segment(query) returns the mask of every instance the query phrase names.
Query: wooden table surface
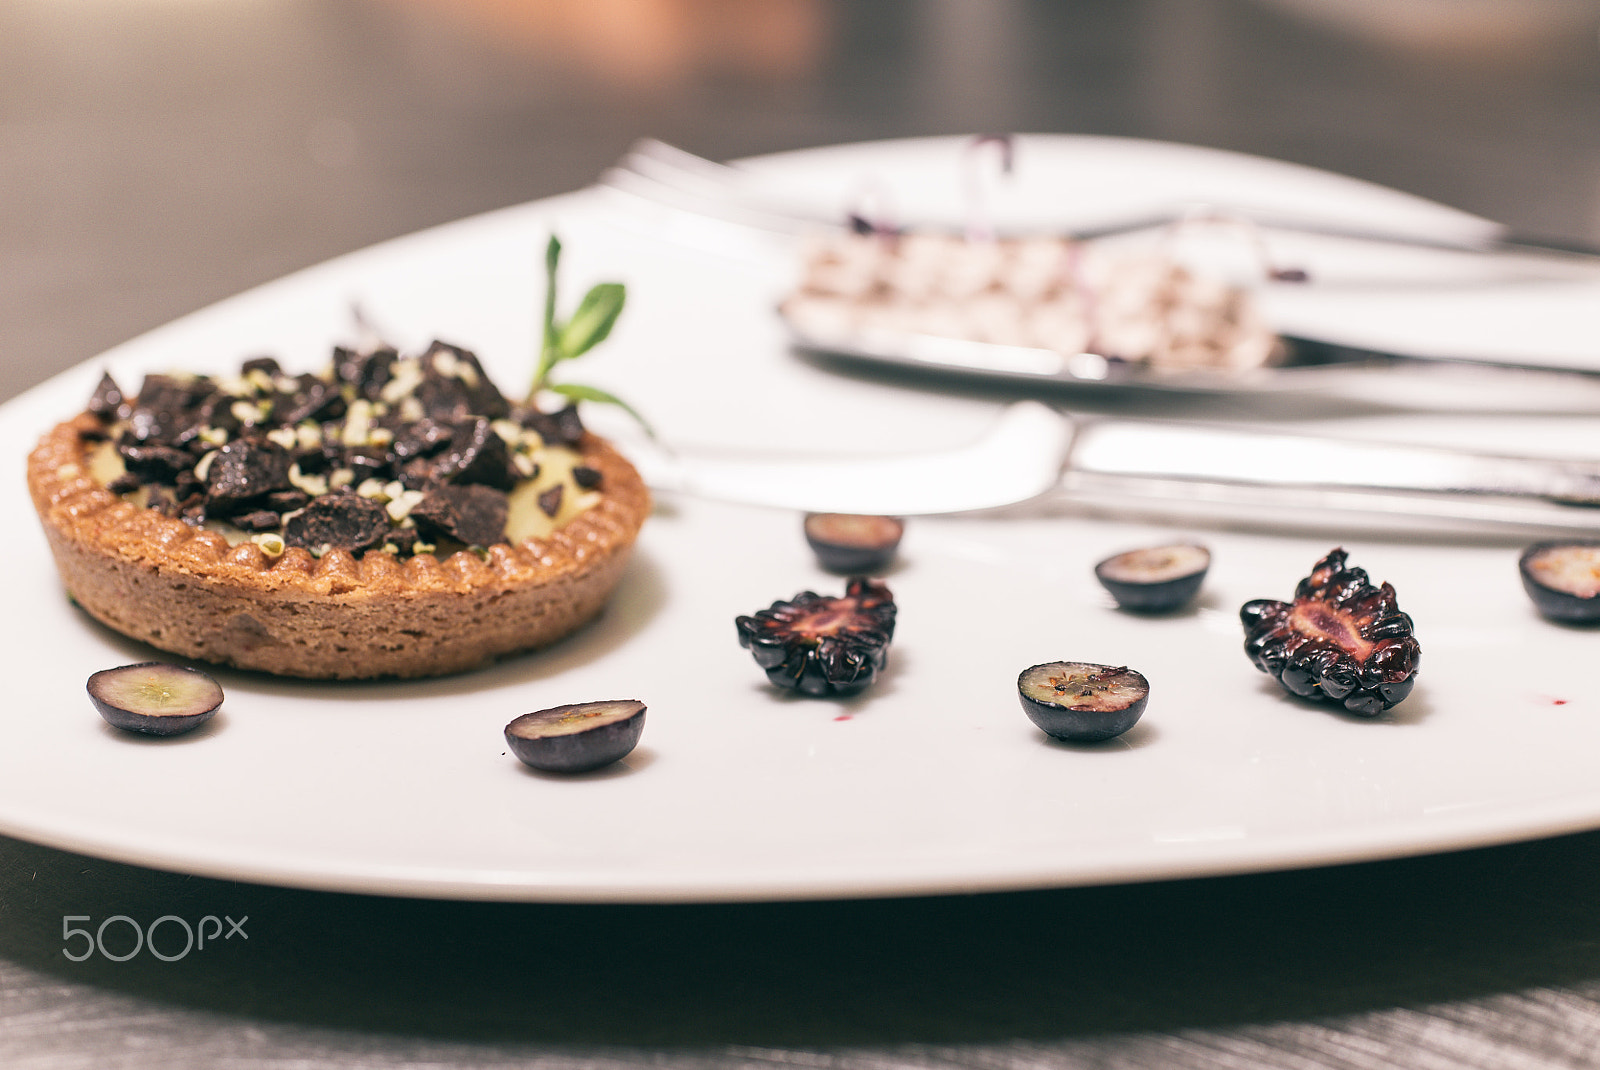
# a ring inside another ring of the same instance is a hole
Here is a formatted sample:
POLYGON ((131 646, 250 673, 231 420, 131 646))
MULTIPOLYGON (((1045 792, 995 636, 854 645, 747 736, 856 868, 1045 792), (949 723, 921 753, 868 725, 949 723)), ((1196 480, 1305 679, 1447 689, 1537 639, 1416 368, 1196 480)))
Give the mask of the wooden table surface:
MULTIPOLYGON (((1280 157, 1407 189, 1552 238, 1600 241, 1600 7, 1588 0, 1383 0, 904 0, 866 4, 824 0, 0 0, 0 399, 188 311, 298 268, 420 227, 586 185, 637 136, 655 136, 715 158, 874 138, 1003 130, 1152 136, 1280 157)), ((1483 850, 1314 870, 1115 887, 882 901, 690 906, 546 906, 398 900, 261 887, 140 869, 0 837, 0 1067, 733 1067, 1559 1067, 1600 1065, 1600 832, 1483 850), (64 916, 241 918, 242 933, 186 960, 72 961, 63 953, 64 916)))

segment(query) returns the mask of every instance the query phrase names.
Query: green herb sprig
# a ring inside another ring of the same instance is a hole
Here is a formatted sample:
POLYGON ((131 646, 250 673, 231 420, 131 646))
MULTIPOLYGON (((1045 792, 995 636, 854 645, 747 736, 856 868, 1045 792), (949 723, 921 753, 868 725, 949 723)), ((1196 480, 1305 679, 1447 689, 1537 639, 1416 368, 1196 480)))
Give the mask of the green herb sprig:
POLYGON ((561 363, 577 358, 604 340, 610 333, 626 303, 626 289, 623 284, 612 282, 597 284, 588 291, 573 314, 563 322, 556 317, 558 268, 562 246, 558 238, 551 235, 545 256, 546 284, 542 338, 538 362, 526 401, 533 406, 539 394, 548 391, 575 401, 588 401, 614 405, 623 409, 653 438, 654 432, 647 421, 632 407, 614 395, 599 388, 575 383, 550 381, 551 372, 561 363))

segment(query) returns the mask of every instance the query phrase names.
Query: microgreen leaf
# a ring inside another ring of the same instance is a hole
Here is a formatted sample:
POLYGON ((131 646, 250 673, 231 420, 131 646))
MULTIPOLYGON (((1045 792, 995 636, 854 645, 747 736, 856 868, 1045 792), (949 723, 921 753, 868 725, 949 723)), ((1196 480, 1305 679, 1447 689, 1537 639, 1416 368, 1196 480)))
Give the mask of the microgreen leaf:
POLYGON ((557 271, 562 247, 558 237, 552 234, 547 245, 545 261, 546 277, 546 299, 544 309, 545 338, 547 343, 553 339, 556 301, 557 271))
POLYGON ((558 331, 556 345, 559 354, 557 360, 574 358, 589 350, 607 337, 622 311, 626 296, 625 287, 619 283, 601 283, 590 289, 571 318, 558 331))
POLYGON ((655 431, 642 415, 625 402, 616 396, 598 388, 572 383, 559 383, 546 386, 550 391, 575 401, 589 401, 614 405, 619 407, 629 414, 644 430, 652 438, 656 438, 655 431))
POLYGON ((551 235, 545 253, 546 288, 542 338, 536 370, 526 399, 529 406, 536 406, 538 395, 547 390, 575 401, 591 401, 619 406, 635 419, 653 439, 655 432, 637 411, 615 396, 599 388, 549 381, 550 372, 558 363, 581 356, 608 337, 626 303, 626 289, 622 283, 599 283, 589 290, 570 319, 563 323, 556 316, 558 267, 562 248, 557 236, 551 235))

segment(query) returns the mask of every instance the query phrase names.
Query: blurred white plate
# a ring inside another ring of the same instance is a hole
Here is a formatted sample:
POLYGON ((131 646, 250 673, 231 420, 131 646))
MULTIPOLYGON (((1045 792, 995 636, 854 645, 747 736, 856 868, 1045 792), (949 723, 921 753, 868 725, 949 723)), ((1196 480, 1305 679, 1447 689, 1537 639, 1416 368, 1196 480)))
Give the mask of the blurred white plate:
MULTIPOLYGON (((841 379, 789 355, 770 311, 789 270, 783 262, 684 250, 614 218, 602 197, 578 194, 463 221, 343 258, 200 312, 123 346, 0 407, 0 495, 18 522, 9 540, 9 608, 0 621, 9 690, 0 717, 0 831, 73 851, 211 876, 347 891, 489 899, 601 901, 735 900, 970 891, 1154 879, 1380 858, 1600 827, 1600 686, 1592 675, 1593 633, 1541 622, 1519 588, 1515 545, 1387 539, 1357 530, 1310 534, 1203 531, 1216 559, 1199 607, 1170 619, 1135 619, 1111 608, 1090 573, 1100 556, 1185 533, 1081 516, 944 517, 912 524, 890 582, 902 609, 889 669, 874 689, 849 702, 799 700, 774 692, 736 641, 732 619, 802 590, 843 587, 816 569, 793 514, 683 500, 662 501, 607 615, 555 649, 461 677, 416 683, 308 684, 219 670, 228 701, 212 725, 190 737, 145 742, 104 727, 82 691, 89 673, 152 653, 99 628, 67 604, 27 504, 20 461, 41 431, 80 408, 104 366, 132 388, 146 369, 220 370, 268 352, 292 368, 316 366, 349 333, 348 303, 355 298, 404 346, 439 336, 475 349, 508 392, 530 369, 543 239, 553 226, 567 243, 566 295, 606 277, 628 282, 631 304, 614 338, 569 373, 632 398, 672 440, 744 450, 887 451, 948 446, 974 436, 995 416, 995 402, 841 379), (1244 660, 1235 608, 1250 597, 1286 597, 1312 563, 1336 543, 1398 591, 1426 652, 1414 696, 1370 723, 1290 699, 1244 660), (1133 664, 1153 682, 1146 719, 1124 739, 1089 748, 1050 743, 1022 715, 1013 688, 1022 667, 1057 658, 1133 664), (562 702, 637 696, 651 708, 641 747, 618 768, 566 781, 529 773, 506 753, 500 729, 517 714, 562 702)), ((1417 416, 1366 421, 1390 436, 1595 454, 1585 420, 1417 416)), ((842 182, 865 167, 921 168, 921 142, 791 154, 761 166, 842 182)), ((1161 146, 1060 140, 1089 166, 1173 170, 1161 146)), ((1240 176, 1305 174, 1231 157, 1240 176)), ((1324 203, 1344 187, 1304 175, 1324 203)), ((623 426, 596 409, 602 430, 623 426)))

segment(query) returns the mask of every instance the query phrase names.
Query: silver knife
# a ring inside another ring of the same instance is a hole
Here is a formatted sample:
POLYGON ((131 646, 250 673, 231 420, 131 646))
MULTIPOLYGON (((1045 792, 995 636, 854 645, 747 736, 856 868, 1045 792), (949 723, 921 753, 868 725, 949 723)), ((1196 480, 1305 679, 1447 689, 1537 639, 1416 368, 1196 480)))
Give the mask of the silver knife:
POLYGON ((697 455, 641 446, 628 451, 652 488, 740 503, 797 510, 910 516, 984 511, 1027 503, 1065 502, 1101 511, 1293 524, 1347 518, 1411 528, 1530 529, 1600 534, 1600 462, 1466 452, 1441 448, 1176 422, 1069 416, 1036 401, 1012 403, 985 436, 960 449, 936 453, 851 459, 769 459, 697 455))

